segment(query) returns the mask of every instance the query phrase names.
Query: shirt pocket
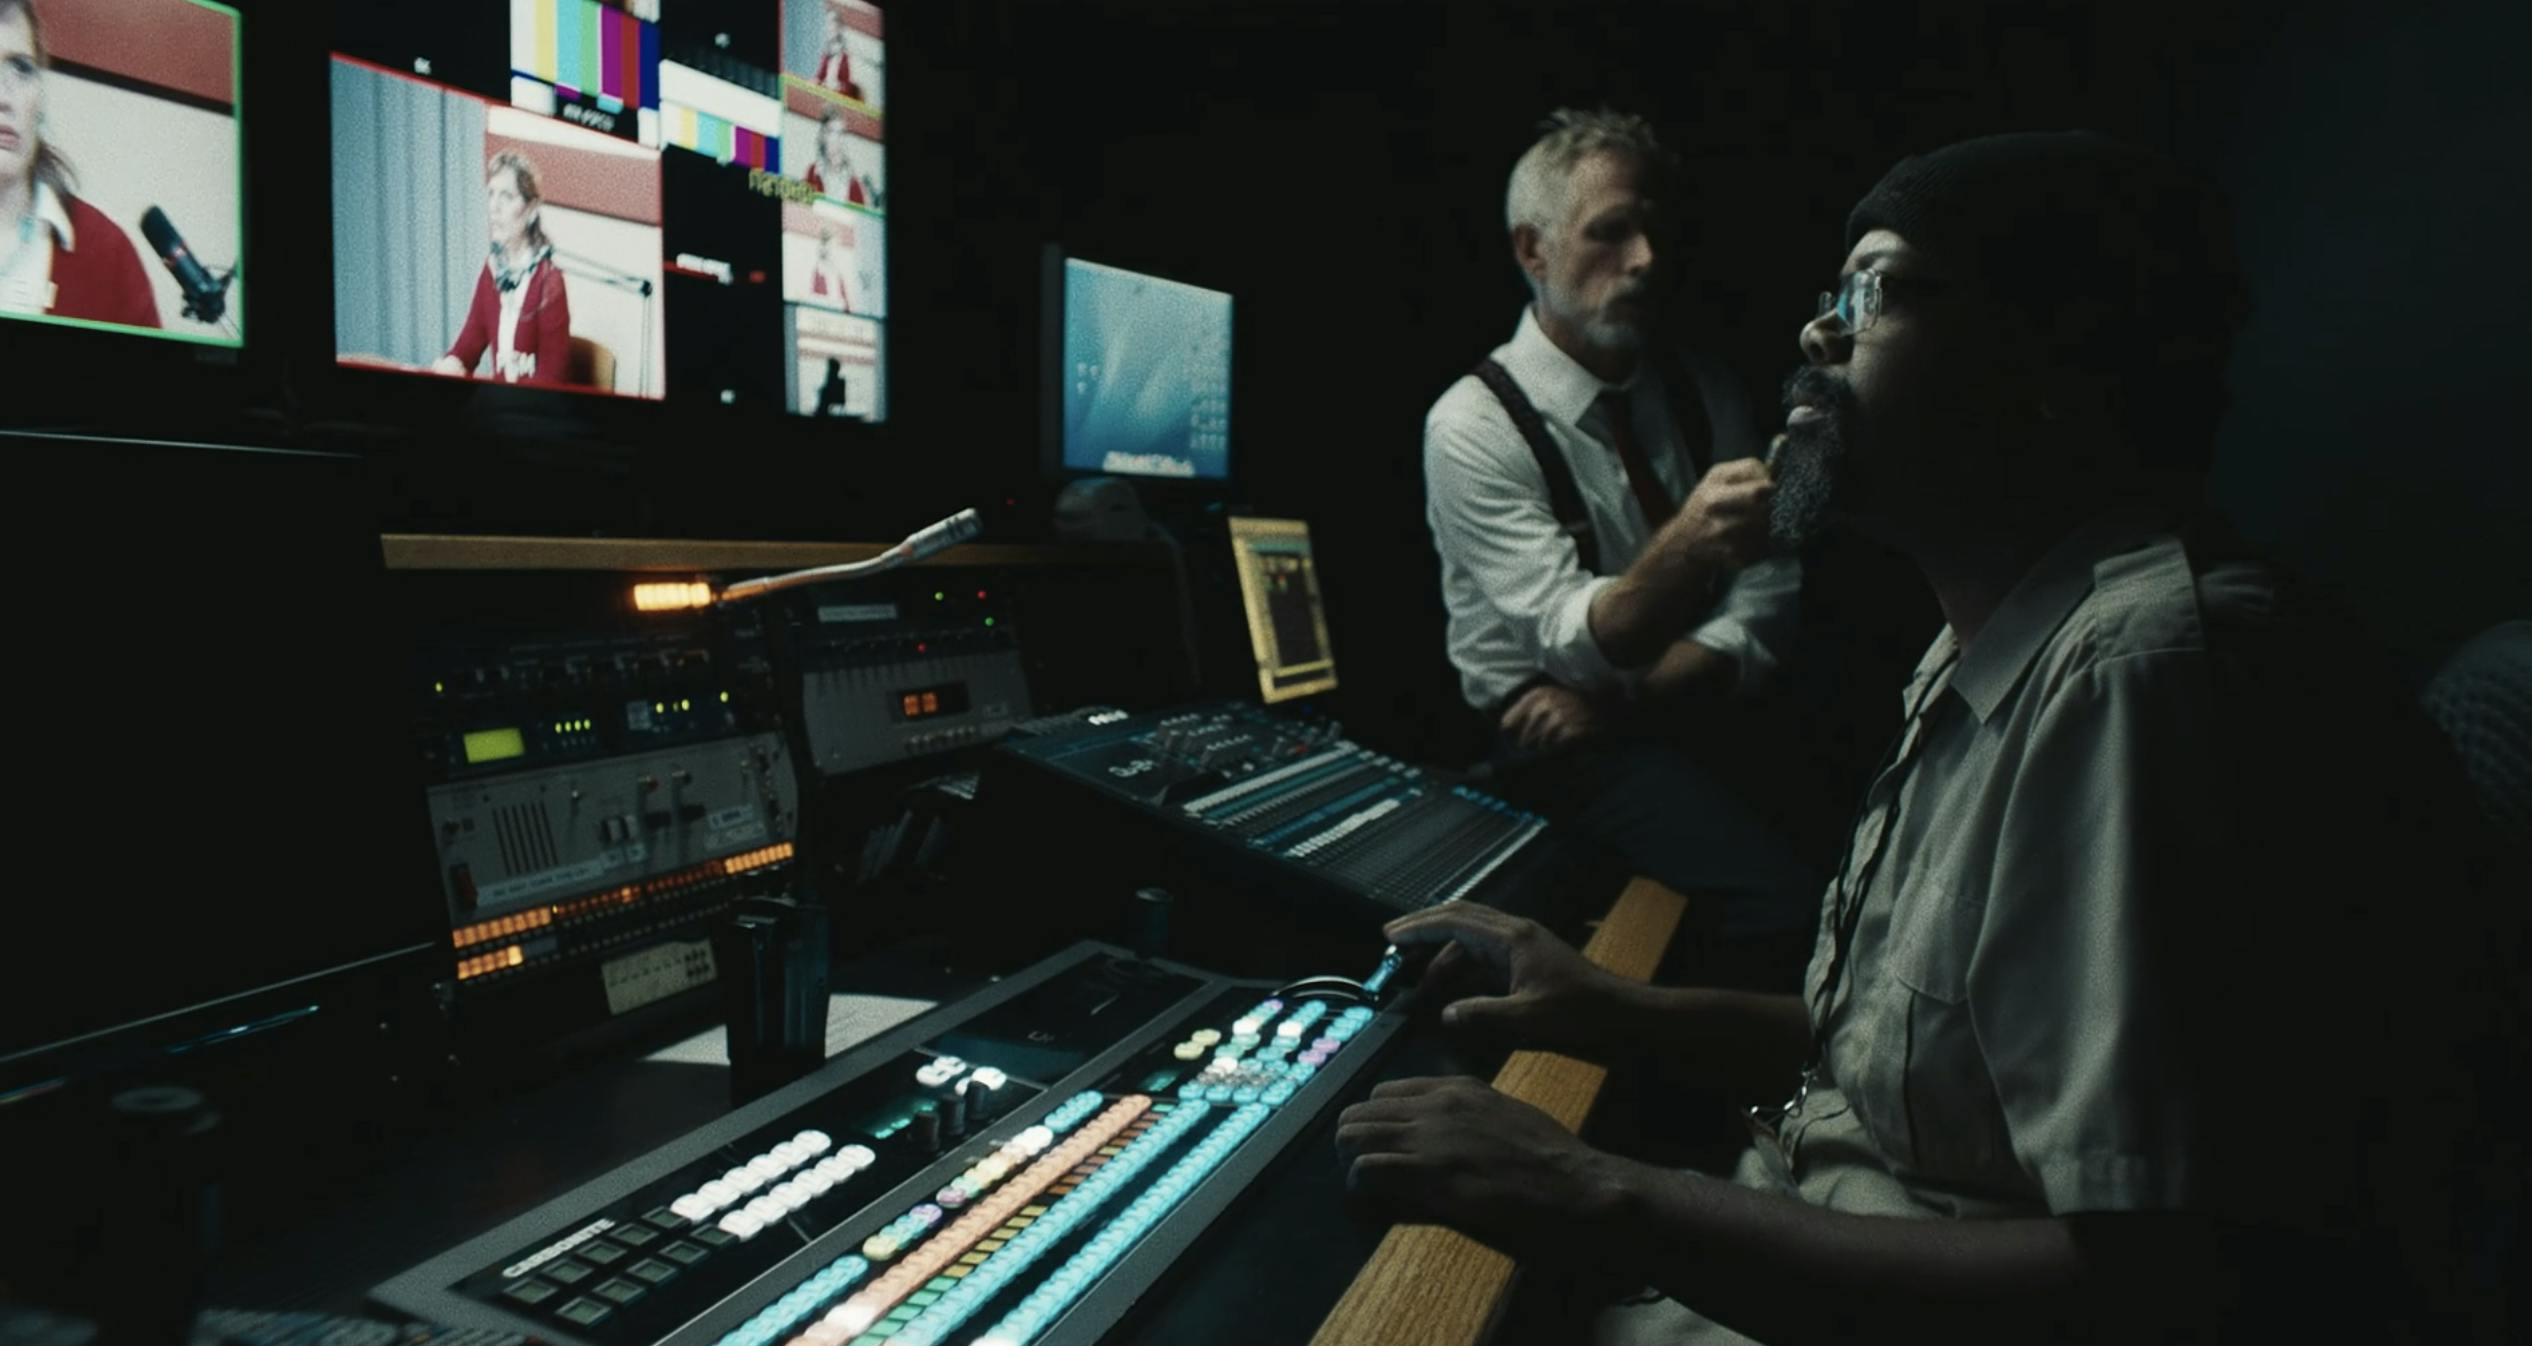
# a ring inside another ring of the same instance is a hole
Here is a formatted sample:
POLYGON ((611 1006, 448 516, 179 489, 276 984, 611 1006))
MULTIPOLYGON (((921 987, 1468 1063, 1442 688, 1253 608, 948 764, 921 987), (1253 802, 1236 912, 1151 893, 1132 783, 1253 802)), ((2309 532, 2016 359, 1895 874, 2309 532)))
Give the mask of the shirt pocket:
POLYGON ((1977 905, 1946 894, 1922 891, 1909 894, 1895 915, 1877 992, 1876 1017, 1883 1021, 1876 1058, 1865 1073, 1872 1082, 1870 1106, 1858 1102, 1858 1112, 1896 1166, 1956 1189, 1984 1189, 2013 1180, 2004 1119, 1975 1031, 1968 992, 1968 970, 1981 919, 1977 905))

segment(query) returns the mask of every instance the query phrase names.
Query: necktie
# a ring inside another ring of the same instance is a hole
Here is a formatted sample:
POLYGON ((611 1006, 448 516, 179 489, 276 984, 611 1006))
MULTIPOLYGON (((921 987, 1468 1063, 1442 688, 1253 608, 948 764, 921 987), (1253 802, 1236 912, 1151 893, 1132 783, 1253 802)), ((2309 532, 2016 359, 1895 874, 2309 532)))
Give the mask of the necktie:
POLYGON ((1643 513, 1648 529, 1659 529, 1676 509, 1645 455, 1634 433, 1631 397, 1623 391, 1611 390, 1600 397, 1598 404, 1634 495, 1643 513))

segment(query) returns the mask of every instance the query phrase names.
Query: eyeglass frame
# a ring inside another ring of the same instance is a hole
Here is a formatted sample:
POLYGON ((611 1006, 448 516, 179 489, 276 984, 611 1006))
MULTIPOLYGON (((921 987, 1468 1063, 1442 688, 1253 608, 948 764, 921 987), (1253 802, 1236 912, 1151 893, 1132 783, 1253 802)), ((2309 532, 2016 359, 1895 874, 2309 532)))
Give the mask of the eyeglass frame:
POLYGON ((1931 277, 1893 276, 1877 269, 1863 268, 1851 273, 1842 280, 1838 291, 1817 293, 1813 323, 1835 315, 1842 335, 1851 337, 1871 328, 1885 309, 1884 288, 1894 284, 1903 289, 1934 290, 1946 283, 1931 277))

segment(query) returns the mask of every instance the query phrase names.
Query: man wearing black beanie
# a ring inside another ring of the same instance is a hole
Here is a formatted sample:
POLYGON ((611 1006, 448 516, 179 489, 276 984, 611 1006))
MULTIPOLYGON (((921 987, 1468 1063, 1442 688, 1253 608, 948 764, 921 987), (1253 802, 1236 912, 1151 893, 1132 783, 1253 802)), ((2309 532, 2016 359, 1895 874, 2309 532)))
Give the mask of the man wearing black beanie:
POLYGON ((2338 1340, 2387 1309, 2356 1269, 2411 1276, 2371 1212, 2431 1186, 2404 1166, 2422 1156, 2389 1045, 2408 1027, 2382 899, 2437 887, 2427 790, 2447 769, 2383 682, 2360 679, 2349 628, 2320 621, 2282 576, 2194 522, 2231 339, 2245 309, 2224 208, 2212 190, 2167 158, 2090 133, 1990 136, 1901 161, 1853 210, 1843 277, 1799 335, 1808 364, 1788 382, 1789 431, 1773 462, 1775 532, 1789 545, 1831 522, 1874 536, 1917 563, 1947 619, 1903 695, 1904 727, 1864 797, 1799 997, 1618 983, 1533 923, 1482 909, 1421 912, 1389 927, 1399 945, 1450 944, 1450 973, 1491 972, 1495 993, 1453 1001, 1442 1021, 1488 1027, 1498 1043, 1569 1051, 1622 1065, 1647 1053, 1697 1063, 1751 1102, 1752 1140, 1729 1181, 1608 1155, 1471 1079, 1393 1081, 1344 1114, 1337 1135, 1353 1188, 1405 1217, 1450 1223, 1521 1258, 1618 1270, 1667 1297, 1603 1314, 1602 1341, 2234 1339, 2326 1324, 2338 1340))

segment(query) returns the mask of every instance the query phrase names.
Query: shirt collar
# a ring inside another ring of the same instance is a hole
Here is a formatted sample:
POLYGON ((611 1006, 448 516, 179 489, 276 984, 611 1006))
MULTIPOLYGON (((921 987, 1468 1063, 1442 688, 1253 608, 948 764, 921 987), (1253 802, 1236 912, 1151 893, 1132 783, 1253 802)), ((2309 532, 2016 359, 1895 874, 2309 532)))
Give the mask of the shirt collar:
MULTIPOLYGON (((1971 642, 1962 648, 1950 682, 1983 721, 1990 720, 2021 679, 2028 667, 2078 604, 2094 590, 2099 567, 2106 559, 2132 549, 2141 538, 2172 526, 2165 513, 2150 506, 2126 506, 2105 511, 2081 525, 2046 552, 2012 588, 1971 642)), ((1951 648, 1957 639, 1947 625, 1928 659, 1951 648)))
POLYGON ((1542 414, 1579 429, 1582 418, 1606 391, 1631 391, 1643 377, 1643 362, 1639 360, 1637 372, 1622 384, 1608 385, 1556 345, 1538 323, 1534 306, 1524 308, 1504 362, 1507 370, 1542 414))
POLYGON ((75 251, 75 231, 65 204, 50 183, 40 180, 35 183, 34 198, 34 218, 53 232, 56 246, 64 252, 75 251))

